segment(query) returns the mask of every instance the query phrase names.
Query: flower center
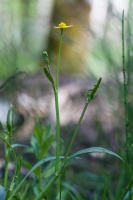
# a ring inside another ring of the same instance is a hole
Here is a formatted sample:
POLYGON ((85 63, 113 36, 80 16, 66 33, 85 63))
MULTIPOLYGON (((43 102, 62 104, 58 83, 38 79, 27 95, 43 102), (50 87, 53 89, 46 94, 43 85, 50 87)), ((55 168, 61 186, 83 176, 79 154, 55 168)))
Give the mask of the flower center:
POLYGON ((62 22, 59 24, 59 28, 66 28, 66 24, 62 22))

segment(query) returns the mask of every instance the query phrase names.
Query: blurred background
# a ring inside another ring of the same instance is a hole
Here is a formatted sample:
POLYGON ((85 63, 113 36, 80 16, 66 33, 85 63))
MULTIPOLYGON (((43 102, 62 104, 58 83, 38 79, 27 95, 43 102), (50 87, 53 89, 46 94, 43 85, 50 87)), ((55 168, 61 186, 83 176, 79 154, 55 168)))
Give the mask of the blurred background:
MULTIPOLYGON (((15 108, 15 121, 16 131, 14 140, 24 142, 28 142, 33 131, 35 122, 38 119, 47 125, 51 123, 55 126, 55 120, 54 99, 52 89, 50 84, 43 74, 43 70, 44 64, 42 54, 43 51, 48 51, 51 69, 54 77, 57 58, 60 31, 52 26, 57 26, 60 22, 64 22, 69 25, 73 24, 73 27, 64 31, 61 61, 59 82, 60 86, 59 91, 62 136, 68 142, 66 135, 71 135, 81 114, 84 104, 87 90, 92 88, 98 78, 102 77, 102 83, 97 96, 90 105, 85 116, 76 141, 74 149, 77 150, 83 147, 100 146, 110 149, 118 153, 123 148, 125 139, 124 136, 124 120, 123 95, 122 56, 122 11, 125 10, 125 41, 126 49, 125 53, 129 79, 128 84, 128 89, 130 96, 129 113, 131 117, 133 112, 132 101, 133 97, 132 92, 132 82, 133 44, 132 15, 133 4, 132 0, 104 0, 100 1, 94 0, 20 0, 4 0, 0 0, 0 96, 0 119, 2 123, 6 123, 6 114, 10 105, 13 104, 15 108)), ((108 165, 109 161, 104 162, 103 157, 99 157, 100 161, 108 165)), ((133 121, 130 121, 130 130, 132 130, 133 121)), ((119 172, 115 168, 114 176, 119 172)), ((90 158, 95 160, 95 156, 90 158)), ((93 164, 97 168, 93 162, 93 164)))
MULTIPOLYGON (((119 116, 115 119, 114 111, 119 115, 123 115, 122 106, 122 66, 121 39, 121 25, 122 11, 124 8, 126 21, 126 28, 125 32, 132 32, 130 24, 131 20, 131 13, 132 1, 112 1, 106 0, 98 2, 95 0, 75 0, 69 1, 55 0, 19 0, 13 0, 11 4, 9 0, 1 0, 0 15, 0 20, 1 24, 0 31, 0 83, 4 85, 4 80, 9 80, 0 91, 1 95, 0 104, 0 117, 1 121, 5 121, 8 108, 11 103, 15 105, 21 116, 17 123, 21 123, 21 119, 25 121, 25 117, 30 116, 34 117, 40 115, 39 117, 47 117, 54 120, 54 103, 51 97, 52 93, 50 85, 43 74, 43 70, 44 64, 42 54, 43 51, 47 50, 50 58, 50 65, 54 74, 57 61, 59 38, 60 33, 58 29, 54 29, 53 26, 58 24, 62 21, 69 25, 73 23, 73 28, 67 29, 64 33, 60 72, 62 73, 60 77, 60 93, 61 103, 60 107, 62 115, 61 120, 63 126, 70 122, 76 122, 80 114, 83 105, 77 106, 71 98, 76 94, 82 97, 82 90, 84 90, 83 99, 87 89, 90 89, 98 78, 102 77, 102 84, 100 94, 93 104, 94 108, 90 115, 92 121, 97 119, 104 120, 100 122, 101 126, 107 127, 107 131, 118 125, 119 116), (70 118, 71 107, 75 104, 75 111, 74 116, 70 118), (65 112, 66 97, 70 100, 70 105, 67 104, 65 112), (103 103, 102 107, 99 111, 99 106, 103 103), (51 98, 51 103, 48 99, 46 98, 51 98), (120 105, 121 109, 117 109, 120 105), (69 115, 69 121, 67 118, 69 115)), ((132 57, 128 54, 128 60, 132 57)), ((131 36, 129 41, 132 41, 131 36)), ((89 123, 89 119, 86 123, 89 123)))

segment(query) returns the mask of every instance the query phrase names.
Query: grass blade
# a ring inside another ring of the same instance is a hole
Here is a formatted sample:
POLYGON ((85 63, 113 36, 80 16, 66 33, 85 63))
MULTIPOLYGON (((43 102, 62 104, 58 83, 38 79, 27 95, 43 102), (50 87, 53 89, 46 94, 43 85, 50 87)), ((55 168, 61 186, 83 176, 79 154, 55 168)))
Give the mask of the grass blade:
POLYGON ((70 156, 69 157, 67 160, 67 162, 74 158, 84 154, 91 153, 97 153, 95 152, 100 153, 106 153, 114 156, 118 158, 124 162, 126 162, 122 159, 124 158, 122 158, 117 154, 112 151, 109 150, 101 147, 90 147, 92 148, 88 148, 78 151, 70 156))

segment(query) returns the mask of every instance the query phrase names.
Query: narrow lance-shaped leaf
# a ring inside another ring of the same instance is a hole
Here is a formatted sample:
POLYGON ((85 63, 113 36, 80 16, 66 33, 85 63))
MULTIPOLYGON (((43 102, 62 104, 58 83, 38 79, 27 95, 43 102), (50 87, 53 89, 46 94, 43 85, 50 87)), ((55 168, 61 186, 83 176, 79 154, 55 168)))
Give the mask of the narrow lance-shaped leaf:
POLYGON ((8 131, 11 132, 12 131, 13 117, 12 119, 13 115, 13 105, 10 105, 10 108, 7 114, 7 121, 6 119, 7 127, 8 131))
POLYGON ((12 148, 21 147, 25 148, 30 147, 28 145, 20 144, 12 144, 11 146, 12 148))
POLYGON ((44 72, 46 76, 53 85, 54 83, 54 81, 51 75, 46 68, 44 68, 44 72))
POLYGON ((93 89, 89 90, 88 89, 87 98, 86 102, 88 103, 93 99, 95 98, 95 95, 100 85, 102 78, 99 78, 98 82, 95 84, 93 89))
POLYGON ((112 151, 109 150, 101 147, 93 147, 85 149, 79 151, 75 153, 70 156, 69 157, 67 160, 68 163, 70 160, 83 154, 92 153, 97 153, 95 152, 102 153, 106 153, 114 156, 118 158, 124 162, 125 162, 120 156, 112 151))
POLYGON ((55 86, 54 81, 51 75, 46 68, 44 68, 44 72, 46 76, 51 83, 53 87, 53 88, 55 92, 55 86))

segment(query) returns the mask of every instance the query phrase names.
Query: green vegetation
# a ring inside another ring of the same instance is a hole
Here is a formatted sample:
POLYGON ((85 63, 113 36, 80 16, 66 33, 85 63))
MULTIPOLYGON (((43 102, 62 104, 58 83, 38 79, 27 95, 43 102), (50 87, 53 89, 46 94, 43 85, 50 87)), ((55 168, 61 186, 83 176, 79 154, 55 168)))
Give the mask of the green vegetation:
MULTIPOLYGON (((9 76, 15 71, 20 69, 21 70, 29 71, 33 73, 34 72, 38 69, 38 64, 42 50, 45 46, 46 42, 43 38, 44 37, 40 37, 40 33, 37 29, 38 22, 35 23, 37 20, 37 2, 28 0, 29 1, 21 1, 13 0, 12 3, 8 0, 6 1, 0 1, 1 5, 0 14, 1 18, 0 19, 1 26, 0 29, 0 70, 1 68, 0 78, 4 78, 9 76)), ((43 35, 47 37, 45 34, 43 35)))
MULTIPOLYGON (((34 130, 34 132, 31 137, 30 145, 28 146, 21 144, 14 144, 12 140, 12 135, 14 131, 13 120, 14 122, 13 106, 10 107, 7 115, 6 126, 1 123, 1 127, 2 129, 0 138, 4 145, 4 154, 5 159, 4 168, 4 175, 0 183, 0 200, 24 200, 28 199, 41 200, 41 199, 48 200, 54 199, 61 200, 81 200, 85 199, 100 200, 100 199, 107 200, 133 200, 133 175, 132 171, 133 167, 133 156, 132 131, 129 123, 132 117, 129 102, 130 83, 129 78, 130 73, 127 69, 129 61, 126 62, 125 49, 125 27, 124 12, 123 10, 122 19, 122 68, 123 80, 122 84, 119 82, 118 88, 124 88, 118 92, 122 99, 123 97, 123 107, 124 113, 123 122, 125 125, 121 134, 124 132, 125 136, 125 140, 120 140, 121 144, 118 144, 118 153, 103 147, 93 147, 82 149, 71 154, 71 152, 84 116, 90 102, 95 99, 98 88, 101 84, 102 78, 99 78, 94 87, 86 92, 85 104, 75 130, 69 140, 68 146, 62 142, 60 134, 61 130, 60 123, 60 116, 58 96, 58 80, 60 65, 61 51, 64 29, 68 28, 70 27, 63 24, 63 26, 59 26, 60 39, 55 80, 51 72, 49 57, 47 51, 43 52, 43 56, 45 64, 44 73, 50 83, 54 93, 55 101, 56 123, 56 128, 54 131, 52 125, 47 127, 41 123, 36 123, 34 130), (83 154, 87 155, 91 153, 107 154, 110 160, 109 164, 102 163, 92 168, 91 160, 87 159, 87 162, 83 158, 83 154), (33 156, 35 163, 32 165, 30 161, 26 161, 22 156, 17 154, 17 149, 22 147, 24 154, 29 153, 33 156), (8 166, 11 159, 15 169, 10 175, 8 166), (86 163, 91 166, 90 171, 84 170, 83 165, 86 163), (22 166, 27 170, 25 175, 21 172, 22 166), (108 173, 108 169, 109 167, 112 174, 108 173), (63 148, 61 144, 64 144, 63 148)), ((114 61, 111 57, 110 62, 114 61)), ((111 55, 107 51, 108 56, 111 55)), ((100 111, 100 115, 102 115, 102 111, 100 111)), ((109 88, 108 84, 106 87, 109 88)))

